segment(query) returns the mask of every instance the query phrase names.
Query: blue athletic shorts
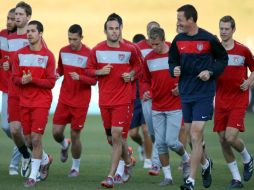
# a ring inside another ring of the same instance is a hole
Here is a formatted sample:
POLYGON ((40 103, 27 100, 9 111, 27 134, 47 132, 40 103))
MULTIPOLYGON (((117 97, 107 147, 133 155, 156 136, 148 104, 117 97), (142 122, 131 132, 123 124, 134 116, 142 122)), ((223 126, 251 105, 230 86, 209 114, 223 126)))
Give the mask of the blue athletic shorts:
POLYGON ((182 109, 184 121, 186 123, 192 123, 192 121, 207 121, 212 119, 213 113, 213 97, 207 97, 188 102, 182 102, 182 109))
POLYGON ((130 128, 131 129, 141 126, 143 124, 145 124, 145 122, 142 109, 141 101, 140 99, 136 99, 134 103, 134 109, 133 116, 130 128))

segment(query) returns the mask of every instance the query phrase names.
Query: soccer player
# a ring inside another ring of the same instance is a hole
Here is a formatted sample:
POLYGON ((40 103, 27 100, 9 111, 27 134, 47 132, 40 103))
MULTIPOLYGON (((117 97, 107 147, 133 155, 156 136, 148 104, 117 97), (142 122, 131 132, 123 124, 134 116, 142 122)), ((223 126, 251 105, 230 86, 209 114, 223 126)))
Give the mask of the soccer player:
MULTIPOLYGON (((157 147, 155 143, 155 136, 153 127, 152 116, 152 100, 150 96, 144 99, 143 92, 144 94, 143 86, 143 82, 141 78, 139 88, 140 86, 140 94, 142 107, 143 113, 145 120, 152 142, 153 142, 152 157, 151 162, 152 160, 152 167, 149 171, 149 174, 153 176, 155 176, 159 175, 161 165, 158 152, 157 147)), ((144 39, 137 44, 141 51, 143 59, 145 58, 145 56, 153 50, 150 43, 148 39, 144 39)), ((152 21, 147 24, 147 36, 149 36, 149 32, 152 28, 156 27, 160 27, 159 23, 156 22, 156 21, 152 21)))
POLYGON ((233 39, 233 35, 236 29, 235 20, 230 16, 225 16, 220 19, 219 26, 221 41, 222 45, 227 51, 229 58, 228 65, 222 75, 218 79, 216 85, 215 111, 214 124, 214 131, 218 133, 223 154, 233 178, 229 186, 231 188, 242 188, 243 186, 241 178, 233 151, 233 149, 240 154, 244 165, 243 178, 244 181, 249 181, 253 173, 253 158, 247 150, 244 141, 239 136, 239 132, 245 132, 244 123, 244 117, 249 101, 249 87, 254 78, 254 60, 252 54, 248 48, 233 39), (248 67, 251 72, 249 78, 247 75, 247 71, 248 67))
POLYGON ((61 161, 66 162, 68 158, 68 150, 70 145, 70 141, 64 137, 64 133, 65 127, 68 123, 71 123, 71 142, 72 162, 72 166, 68 177, 77 177, 79 174, 80 161, 82 148, 82 145, 80 141, 80 135, 83 128, 87 113, 91 97, 91 85, 96 85, 96 79, 85 75, 85 68, 87 64, 87 60, 90 54, 90 49, 85 45, 81 42, 83 38, 82 29, 80 25, 75 24, 69 27, 68 34, 69 45, 65 46, 60 50, 58 64, 57 73, 58 77, 64 76, 64 79, 62 83, 59 99, 53 120, 53 135, 55 140, 62 145, 61 152, 61 161))
MULTIPOLYGON (((12 137, 8 121, 8 82, 11 73, 8 64, 9 60, 8 49, 8 41, 9 35, 10 35, 16 31, 15 14, 15 8, 13 8, 8 12, 7 19, 7 28, 1 31, 0 34, 0 85, 0 89, 2 92, 2 103, 1 126, 4 131, 8 137, 12 139, 12 137)), ((16 146, 15 145, 13 152, 9 167, 9 175, 18 175, 18 170, 20 158, 21 158, 21 154, 16 146)))
POLYGON ((168 63, 168 57, 169 45, 165 43, 165 34, 163 29, 155 27, 150 30, 149 35, 149 40, 151 45, 153 49, 145 58, 144 63, 144 88, 149 90, 144 92, 144 96, 150 93, 149 89, 151 89, 152 95, 152 115, 153 125, 155 133, 155 141, 158 148, 159 156, 161 162, 164 175, 164 180, 160 184, 161 186, 170 185, 173 183, 169 163, 169 155, 168 150, 169 148, 180 156, 182 157, 183 165, 183 177, 185 178, 189 176, 189 156, 180 142, 178 137, 181 126, 182 120, 182 113, 179 94, 177 85, 178 81, 178 78, 174 78, 169 76, 168 72, 169 68, 168 63))
POLYGON ((113 177, 115 173, 121 156, 122 156, 125 162, 125 174, 123 179, 126 183, 130 177, 133 164, 129 155, 128 154, 128 148, 126 140, 128 133, 132 111, 130 108, 132 97, 132 86, 131 81, 140 71, 140 64, 135 48, 125 43, 120 42, 120 24, 118 20, 112 17, 104 23, 104 30, 107 40, 98 44, 93 48, 88 61, 88 68, 87 70, 90 74, 98 77, 99 87, 99 104, 102 118, 108 142, 111 144, 113 149, 112 154, 112 161, 110 170, 106 180, 101 182, 101 185, 107 188, 111 188, 114 186, 113 177))
MULTIPOLYGON (((191 168, 190 175, 181 187, 181 190, 193 190, 194 188, 197 169, 202 157, 203 153, 202 143, 203 139, 203 134, 205 123, 212 118, 213 112, 213 100, 215 93, 215 80, 223 71, 227 64, 228 58, 226 51, 215 36, 197 26, 197 12, 194 6, 188 4, 181 7, 177 10, 177 25, 181 28, 183 32, 177 35, 173 41, 169 53, 169 67, 171 76, 177 77, 180 76, 179 85, 179 90, 182 106, 183 116, 185 124, 189 129, 189 134, 191 139, 191 143, 193 148, 191 152, 191 168)), ((202 163, 202 172, 203 186, 207 188, 211 185, 212 180, 211 173, 211 163, 210 159, 205 159, 202 163)))
POLYGON ((54 86, 55 82, 55 61, 52 52, 45 47, 42 42, 43 25, 38 21, 32 21, 28 23, 27 32, 27 37, 30 45, 19 50, 15 55, 13 59, 13 82, 20 87, 20 108, 21 122, 26 143, 32 148, 31 171, 29 178, 25 181, 24 186, 27 187, 35 186, 38 172, 40 172, 40 179, 45 180, 48 175, 49 167, 52 162, 52 157, 43 151, 42 144, 42 139, 47 122, 49 110, 52 100, 52 95, 51 90, 54 86))

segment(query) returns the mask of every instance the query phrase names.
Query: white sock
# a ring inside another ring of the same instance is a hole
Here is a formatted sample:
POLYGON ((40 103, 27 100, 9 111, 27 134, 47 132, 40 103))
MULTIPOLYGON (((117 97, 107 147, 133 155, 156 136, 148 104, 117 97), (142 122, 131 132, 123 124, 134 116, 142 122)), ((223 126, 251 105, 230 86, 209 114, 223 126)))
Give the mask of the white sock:
POLYGON ((36 181, 37 174, 38 174, 41 162, 41 159, 36 159, 32 158, 31 161, 31 172, 29 178, 31 178, 35 180, 36 181))
POLYGON ((228 163, 228 166, 232 175, 233 179, 240 181, 241 181, 241 177, 239 171, 236 161, 232 161, 234 162, 228 163))
POLYGON ((188 152, 187 154, 186 150, 182 156, 182 160, 184 163, 188 162, 190 158, 188 152))
POLYGON ((201 164, 202 169, 204 170, 208 168, 209 166, 209 162, 206 158, 205 160, 205 164, 203 165, 201 164))
POLYGON ((172 179, 171 168, 170 170, 170 165, 163 167, 162 168, 164 175, 164 177, 167 179, 172 179))
POLYGON ((188 178, 186 181, 190 182, 194 185, 193 186, 195 185, 195 180, 193 178, 189 177, 188 178))
POLYGON ((244 164, 248 163, 251 159, 251 157, 246 148, 244 147, 243 151, 240 153, 242 158, 242 160, 244 164))
POLYGON ((66 150, 68 147, 68 143, 66 138, 64 138, 64 140, 60 143, 62 147, 63 150, 66 150))
POLYGON ((45 165, 49 163, 49 160, 48 155, 49 154, 45 153, 44 149, 42 155, 41 165, 45 165))
POLYGON ((115 175, 119 174, 121 177, 123 176, 125 163, 124 160, 120 160, 116 171, 115 175))
POLYGON ((82 159, 76 159, 72 158, 72 165, 71 169, 74 169, 79 172, 80 164, 80 160, 82 159))

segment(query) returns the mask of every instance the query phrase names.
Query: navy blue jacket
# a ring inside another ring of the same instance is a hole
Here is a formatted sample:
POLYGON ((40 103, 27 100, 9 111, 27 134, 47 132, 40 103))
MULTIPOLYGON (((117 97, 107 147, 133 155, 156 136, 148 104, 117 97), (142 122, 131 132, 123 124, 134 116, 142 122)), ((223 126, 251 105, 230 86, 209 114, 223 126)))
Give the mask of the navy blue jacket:
POLYGON ((228 56, 226 51, 219 41, 215 36, 208 32, 200 28, 199 28, 197 34, 193 36, 189 36, 185 33, 181 33, 176 36, 171 45, 169 53, 169 63, 170 73, 174 78, 173 71, 176 66, 181 66, 181 73, 179 83, 179 90, 182 102, 188 102, 197 100, 201 98, 209 97, 213 97, 215 94, 215 80, 224 70, 227 65, 228 61, 228 56), (205 71, 203 70, 208 70, 212 72, 211 78, 207 81, 203 81, 197 77, 201 71, 205 71))

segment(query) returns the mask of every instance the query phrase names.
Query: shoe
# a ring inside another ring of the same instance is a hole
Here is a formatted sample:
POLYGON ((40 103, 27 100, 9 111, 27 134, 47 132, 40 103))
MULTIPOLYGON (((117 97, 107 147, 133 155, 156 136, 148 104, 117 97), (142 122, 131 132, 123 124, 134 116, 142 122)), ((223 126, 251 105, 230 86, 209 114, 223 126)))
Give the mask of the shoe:
POLYGON ((190 161, 186 162, 182 162, 182 168, 183 178, 186 179, 189 177, 190 173, 190 161))
POLYGON ((114 186, 114 182, 112 177, 108 176, 105 180, 101 182, 101 186, 105 187, 106 188, 113 188, 114 186))
POLYGON ((68 150, 70 146, 71 142, 71 140, 70 139, 66 139, 68 144, 67 148, 65 149, 61 149, 60 158, 61 162, 66 162, 68 158, 68 150))
POLYGON ((120 174, 116 174, 114 177, 114 179, 113 179, 115 184, 122 184, 123 182, 122 178, 120 174))
POLYGON ((9 168, 9 175, 13 176, 18 175, 19 175, 18 169, 19 168, 12 165, 10 165, 9 168))
POLYGON ((51 165, 53 161, 53 157, 50 155, 48 155, 49 160, 48 164, 44 165, 41 165, 39 172, 40 170, 40 180, 42 181, 46 180, 47 176, 48 177, 50 165, 51 165))
POLYGON ((151 159, 147 159, 147 157, 144 161, 144 163, 143 168, 147 169, 151 169, 152 168, 152 164, 151 159))
POLYGON ((208 159, 209 165, 207 168, 208 169, 203 170, 205 169, 202 169, 202 174, 201 172, 202 177, 203 185, 205 188, 209 188, 211 186, 212 180, 211 171, 213 163, 212 163, 211 159, 208 159))
POLYGON ((74 177, 78 177, 79 176, 79 172, 77 170, 73 169, 72 168, 68 175, 68 177, 73 178, 74 177))
POLYGON ((244 166, 243 177, 244 181, 249 181, 252 176, 253 172, 253 158, 251 155, 251 159, 248 163, 244 164, 244 166))
POLYGON ((149 173, 148 171, 149 175, 154 176, 158 176, 160 173, 160 167, 156 165, 152 165, 152 167, 149 171, 149 173))
POLYGON ((163 178, 165 179, 158 184, 161 186, 163 186, 172 185, 173 183, 172 179, 167 178, 163 178))
POLYGON ((140 161, 144 161, 145 159, 144 154, 144 150, 143 146, 138 146, 137 150, 139 159, 140 161))
POLYGON ((129 180, 131 176, 132 170, 135 164, 134 164, 132 160, 131 159, 131 163, 127 166, 126 164, 124 170, 124 175, 123 173, 122 179, 124 183, 128 182, 128 180, 129 180))
POLYGON ((242 182, 238 180, 232 179, 231 184, 230 182, 229 188, 243 188, 243 186, 242 182))
POLYGON ((183 190, 194 190, 194 184, 193 186, 192 182, 188 181, 189 180, 186 180, 183 185, 180 186, 180 189, 183 190))
POLYGON ((26 177, 28 177, 30 173, 31 167, 30 169, 31 162, 31 158, 26 158, 28 159, 22 158, 21 172, 21 176, 26 177))
POLYGON ((27 178, 29 179, 26 179, 24 183, 24 187, 31 187, 35 186, 36 182, 37 181, 31 178, 27 178))

